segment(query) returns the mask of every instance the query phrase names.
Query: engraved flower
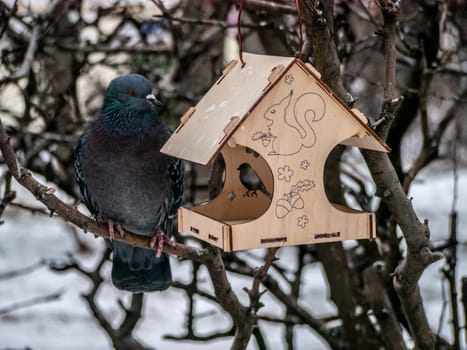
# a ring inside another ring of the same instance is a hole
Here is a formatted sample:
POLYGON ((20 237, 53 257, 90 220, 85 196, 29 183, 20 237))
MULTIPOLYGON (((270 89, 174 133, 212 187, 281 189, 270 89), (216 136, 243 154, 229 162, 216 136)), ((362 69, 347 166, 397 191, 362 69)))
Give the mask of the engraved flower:
POLYGON ((302 160, 300 164, 301 169, 306 170, 307 170, 307 169, 310 165, 309 161, 307 160, 302 160))
POLYGON ((291 85, 293 83, 294 79, 294 78, 292 74, 287 74, 285 77, 285 83, 289 85, 291 85))
POLYGON ((283 180, 287 182, 290 182, 292 175, 293 177, 294 172, 290 167, 289 165, 285 165, 284 167, 280 167, 276 170, 278 170, 278 178, 279 180, 283 180))
POLYGON ((306 215, 303 215, 297 218, 297 225, 303 228, 305 228, 305 227, 309 222, 309 220, 306 215))

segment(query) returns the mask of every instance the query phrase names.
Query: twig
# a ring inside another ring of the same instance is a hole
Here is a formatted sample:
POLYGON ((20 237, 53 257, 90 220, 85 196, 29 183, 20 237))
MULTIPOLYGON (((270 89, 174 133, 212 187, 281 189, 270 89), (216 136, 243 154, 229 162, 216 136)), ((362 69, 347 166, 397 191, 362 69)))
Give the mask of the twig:
POLYGON ((63 292, 61 291, 57 291, 57 292, 43 296, 32 298, 31 299, 15 303, 11 305, 1 308, 0 309, 0 315, 3 315, 17 310, 20 309, 32 306, 43 303, 54 301, 58 299, 62 296, 63 292))
MULTIPOLYGON (((301 322, 309 326, 327 342, 334 348, 337 348, 339 341, 333 337, 330 331, 322 320, 316 318, 304 309, 293 299, 287 293, 282 290, 277 281, 269 275, 266 275, 262 283, 268 290, 274 296, 287 308, 287 311, 301 322)), ((231 266, 227 260, 226 262, 229 271, 246 276, 251 276, 255 273, 254 269, 249 266, 244 262, 239 259, 233 260, 231 266)))
MULTIPOLYGON (((234 28, 238 25, 235 23, 229 23, 226 21, 211 19, 205 19, 185 17, 180 16, 176 17, 170 15, 164 14, 154 15, 153 18, 162 18, 167 19, 171 21, 189 24, 211 26, 217 26, 224 29, 234 28)), ((262 29, 268 26, 268 23, 253 24, 249 23, 242 23, 242 27, 245 28, 258 29, 262 29)))
MULTIPOLYGON (((439 145, 444 134, 453 120, 456 120, 456 115, 463 104, 463 100, 467 95, 467 89, 463 89, 455 100, 451 107, 447 110, 445 116, 439 123, 436 129, 431 136, 427 140, 423 142, 423 147, 421 151, 410 170, 408 172, 404 179, 403 186, 405 192, 407 193, 413 181, 418 173, 427 165, 432 161, 438 158, 439 154, 439 145)), ((456 132, 460 128, 456 126, 454 130, 456 132)), ((453 154, 453 160, 455 160, 455 154, 453 154)))
POLYGON ((457 226, 457 206, 459 185, 458 182, 458 168, 457 149, 460 137, 459 127, 461 126, 456 123, 455 134, 453 146, 453 195, 451 207, 451 211, 449 225, 449 250, 446 256, 447 268, 442 269, 444 274, 449 283, 449 300, 451 308, 452 324, 452 330, 454 342, 454 349, 460 349, 460 335, 461 331, 458 311, 457 290, 457 261, 458 257, 457 252, 458 241, 457 226))
MULTIPOLYGON (((294 279, 291 283, 291 297, 297 302, 300 296, 300 290, 302 278, 302 274, 305 266, 304 260, 307 255, 306 246, 298 246, 297 266, 294 275, 294 279)), ((286 324, 285 335, 286 340, 289 349, 293 349, 294 341, 294 331, 295 323, 286 324)), ((287 308, 285 319, 295 319, 288 309, 287 308)))
POLYGON ((12 176, 11 174, 8 170, 4 176, 4 187, 3 196, 0 202, 0 219, 3 214, 3 213, 7 206, 8 205, 16 198, 16 192, 11 190, 11 182, 12 176))
MULTIPOLYGON (((461 304, 463 308, 464 322, 464 330, 467 326, 467 277, 463 276, 461 280, 461 293, 462 291, 461 300, 461 304)), ((465 343, 467 343, 467 332, 464 331, 465 339, 465 343)))
POLYGON ((450 224, 449 245, 448 252, 445 254, 447 266, 442 269, 444 276, 448 282, 449 286, 449 302, 451 309, 452 331, 454 342, 454 349, 460 349, 460 329, 457 300, 457 270, 456 272, 457 264, 457 212, 453 211, 450 215, 450 224))
POLYGON ((365 292, 366 300, 370 305, 374 315, 378 319, 378 323, 381 327, 381 334, 385 343, 385 349, 402 350, 407 349, 402 335, 402 331, 388 296, 384 283, 383 275, 385 272, 384 262, 378 261, 365 269, 363 274, 363 278, 365 286, 365 292))
POLYGON ((12 207, 31 212, 33 214, 40 214, 50 216, 50 212, 43 208, 29 206, 24 204, 15 202, 11 202, 10 205, 12 207))
MULTIPOLYGON (((289 14, 296 15, 296 10, 294 6, 292 6, 273 1, 259 0, 245 0, 245 7, 249 9, 256 10, 260 10, 265 11, 271 14, 289 14)), ((235 1, 238 3, 240 0, 235 1)))
POLYGON ((20 268, 16 270, 0 273, 0 280, 4 280, 13 278, 28 274, 42 267, 47 264, 47 260, 41 260, 37 263, 35 263, 25 267, 20 268))
POLYGON ((31 70, 31 66, 35 56, 38 46, 40 27, 37 23, 33 28, 29 42, 28 48, 27 49, 22 63, 19 69, 15 73, 10 76, 5 77, 0 80, 0 85, 4 84, 9 82, 16 81, 27 76, 31 70))
MULTIPOLYGON (((360 17, 370 22, 378 29, 381 27, 379 23, 377 23, 373 16, 370 12, 368 8, 363 2, 362 0, 358 0, 358 2, 360 6, 364 11, 367 17, 368 18, 366 18, 362 16, 360 17)), ((349 4, 350 9, 351 8, 353 8, 353 5, 351 1, 349 4)), ((353 10, 355 14, 360 15, 358 11, 357 10, 353 10)), ((371 4, 371 2, 370 2, 367 4, 371 4)))
POLYGON ((249 307, 245 311, 243 319, 241 323, 237 325, 234 341, 230 349, 245 349, 251 337, 256 321, 256 315, 259 309, 263 306, 260 302, 260 297, 265 292, 259 292, 260 285, 266 276, 269 269, 276 259, 275 255, 278 249, 279 248, 270 248, 265 258, 264 263, 255 273, 252 286, 250 290, 244 289, 249 294, 250 303, 249 307))
POLYGON ((445 315, 446 313, 448 303, 448 299, 446 295, 444 279, 441 279, 441 295, 442 305, 439 318, 437 331, 435 336, 439 337, 443 327, 445 315))
POLYGON ((116 46, 100 45, 85 45, 73 44, 58 42, 53 44, 64 50, 69 51, 73 51, 86 53, 90 53, 99 52, 112 54, 113 53, 131 53, 154 54, 167 53, 171 52, 171 48, 167 44, 155 45, 144 45, 146 46, 138 45, 131 46, 123 45, 116 46))
POLYGON ((141 311, 143 304, 143 294, 132 294, 132 298, 130 308, 126 308, 121 301, 119 304, 125 313, 125 316, 119 327, 114 328, 104 314, 96 302, 96 298, 98 291, 104 280, 100 272, 105 262, 109 260, 111 250, 108 248, 104 251, 100 260, 94 270, 87 270, 80 266, 72 255, 69 256, 67 261, 53 261, 48 265, 53 271, 61 272, 71 270, 75 270, 88 278, 92 283, 92 287, 90 291, 82 295, 83 299, 87 302, 89 308, 94 317, 110 338, 116 350, 125 350, 129 349, 138 350, 149 350, 132 336, 132 332, 141 316, 141 311))
POLYGON ((399 2, 398 0, 377 0, 376 3, 381 9, 384 21, 383 30, 384 49, 385 59, 384 92, 383 99, 383 110, 385 118, 383 123, 379 124, 378 132, 385 141, 394 117, 393 116, 400 103, 395 96, 396 80, 396 34, 397 21, 400 13, 399 2))
POLYGON ((204 342, 216 339, 228 337, 233 336, 235 333, 236 326, 232 326, 231 328, 225 331, 216 332, 211 334, 204 335, 188 334, 180 336, 170 335, 164 335, 164 339, 171 340, 178 340, 176 341, 186 340, 198 342, 204 342))
MULTIPOLYGON (((18 0, 14 0, 14 2, 10 10, 9 11, 8 15, 5 16, 7 17, 2 19, 2 20, 4 23, 1 29, 0 30, 0 39, 2 38, 7 28, 8 28, 9 22, 12 17, 16 12, 17 10, 17 6, 18 0)), ((1 5, 6 7, 6 6, 5 4, 1 5)))

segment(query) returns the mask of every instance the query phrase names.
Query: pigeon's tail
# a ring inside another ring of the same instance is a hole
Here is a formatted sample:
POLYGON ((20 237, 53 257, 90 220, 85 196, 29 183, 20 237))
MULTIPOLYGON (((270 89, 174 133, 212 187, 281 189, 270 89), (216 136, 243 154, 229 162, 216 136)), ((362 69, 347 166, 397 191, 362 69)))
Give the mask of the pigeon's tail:
POLYGON ((168 255, 164 253, 157 259, 156 252, 152 250, 131 246, 119 241, 113 241, 113 257, 112 280, 116 288, 133 292, 142 292, 161 291, 166 289, 170 286, 172 281, 170 263, 168 255))

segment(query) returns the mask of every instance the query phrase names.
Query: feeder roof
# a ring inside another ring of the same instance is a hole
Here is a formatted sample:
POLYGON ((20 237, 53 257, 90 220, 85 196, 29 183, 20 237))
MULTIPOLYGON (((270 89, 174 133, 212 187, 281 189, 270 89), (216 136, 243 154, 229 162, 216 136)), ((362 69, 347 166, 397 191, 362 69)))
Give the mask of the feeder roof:
POLYGON ((366 119, 356 110, 349 109, 320 79, 319 74, 311 65, 305 64, 299 59, 291 57, 267 56, 244 53, 244 66, 237 60, 232 61, 224 70, 222 75, 195 107, 191 107, 181 119, 181 123, 171 137, 161 149, 163 153, 200 164, 207 165, 213 159, 239 126, 261 100, 290 68, 294 64, 300 65, 304 72, 314 78, 328 94, 332 96, 336 103, 343 105, 348 112, 347 117, 354 118, 365 130, 364 136, 349 139, 343 144, 380 151, 388 152, 389 148, 377 134, 365 124, 366 119))

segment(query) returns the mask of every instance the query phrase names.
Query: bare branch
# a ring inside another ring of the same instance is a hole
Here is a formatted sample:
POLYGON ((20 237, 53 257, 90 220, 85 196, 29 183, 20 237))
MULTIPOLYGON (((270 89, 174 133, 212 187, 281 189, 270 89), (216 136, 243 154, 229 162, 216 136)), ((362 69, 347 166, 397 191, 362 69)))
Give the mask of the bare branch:
POLYGON ((27 49, 22 63, 20 67, 13 75, 5 77, 0 80, 0 85, 4 84, 9 82, 16 81, 27 76, 31 70, 31 66, 35 56, 38 46, 40 27, 37 23, 32 29, 31 36, 29 40, 29 44, 27 49))
MULTIPOLYGON (((463 310, 464 321, 464 325, 466 325, 467 323, 467 276, 463 276, 461 280, 461 293, 462 291, 461 299, 461 303, 463 310)), ((466 339, 464 340, 467 340, 467 335, 465 335, 466 339)))
POLYGON ((399 350, 407 349, 402 335, 402 331, 387 294, 382 277, 385 268, 383 262, 379 261, 366 268, 363 275, 365 286, 365 294, 367 302, 370 304, 373 312, 376 317, 381 328, 381 334, 384 340, 387 349, 399 350))
MULTIPOLYGON (((4 17, 2 20, 4 22, 2 27, 0 30, 0 38, 2 38, 7 28, 8 28, 9 22, 12 17, 16 12, 17 10, 17 6, 18 0, 14 0, 14 2, 11 8, 9 11, 8 16, 7 14, 5 19, 4 17)), ((2 6, 7 7, 4 3, 2 6)))
POLYGON ((13 312, 19 309, 30 307, 38 304, 45 303, 57 300, 58 299, 62 296, 63 292, 59 291, 54 293, 43 296, 32 298, 31 299, 15 303, 11 305, 1 308, 0 309, 0 315, 2 315, 13 312))
POLYGON ((231 349, 246 349, 248 343, 253 331, 253 328, 256 323, 256 315, 258 311, 262 306, 260 302, 260 297, 265 292, 260 292, 260 285, 266 276, 270 267, 271 267, 276 258, 275 254, 279 248, 269 248, 264 263, 256 272, 254 277, 252 286, 250 290, 245 289, 249 296, 250 300, 250 304, 245 313, 245 316, 242 323, 238 326, 235 334, 235 338, 233 343, 231 349))
POLYGON ((245 7, 249 9, 256 10, 262 10, 272 14, 291 14, 296 15, 296 10, 294 6, 292 6, 273 1, 259 0, 245 0, 245 7))
POLYGON ((400 13, 399 2, 398 0, 379 0, 375 2, 381 9, 384 21, 383 30, 383 34, 385 61, 385 65, 383 105, 382 116, 384 122, 379 125, 377 131, 384 140, 386 140, 395 113, 401 101, 400 101, 395 97, 396 79, 396 33, 397 21, 400 13))
POLYGON ((33 272, 47 264, 47 261, 43 260, 42 260, 38 262, 25 267, 24 267, 11 271, 4 272, 0 273, 0 280, 4 280, 13 278, 27 274, 33 272))

